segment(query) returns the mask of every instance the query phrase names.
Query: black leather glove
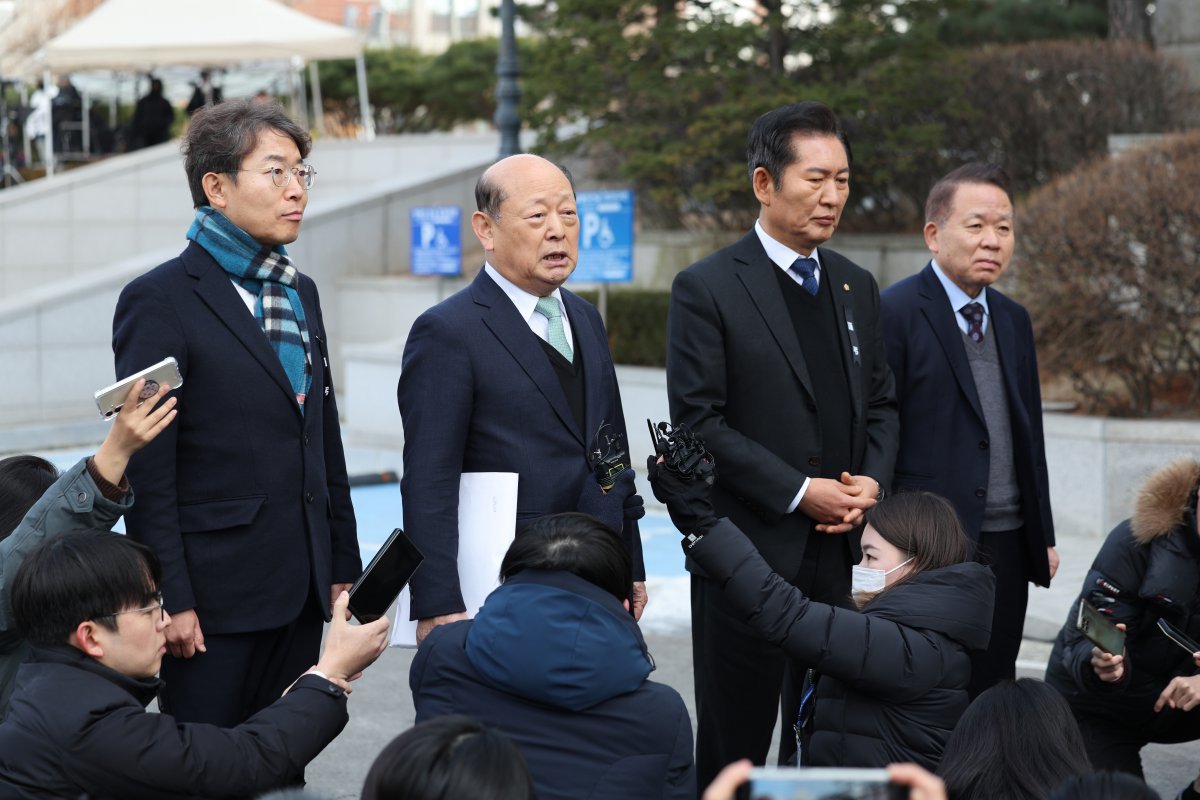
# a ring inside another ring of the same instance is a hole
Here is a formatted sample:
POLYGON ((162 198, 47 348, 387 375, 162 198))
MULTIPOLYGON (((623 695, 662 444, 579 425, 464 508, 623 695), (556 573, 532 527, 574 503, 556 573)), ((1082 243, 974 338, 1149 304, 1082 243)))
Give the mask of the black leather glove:
POLYGON ((711 485, 704 480, 691 477, 686 478, 657 464, 657 456, 650 456, 647 463, 648 477, 655 497, 666 505, 672 521, 682 534, 702 535, 716 524, 717 520, 710 498, 711 485))
POLYGON ((644 514, 640 497, 634 495, 634 481, 635 475, 633 469, 626 469, 618 475, 611 489, 606 494, 594 480, 587 480, 578 501, 577 510, 595 517, 619 534, 623 529, 626 519, 635 519, 644 514), (628 510, 636 496, 637 508, 641 511, 636 518, 627 516, 634 511, 628 510))

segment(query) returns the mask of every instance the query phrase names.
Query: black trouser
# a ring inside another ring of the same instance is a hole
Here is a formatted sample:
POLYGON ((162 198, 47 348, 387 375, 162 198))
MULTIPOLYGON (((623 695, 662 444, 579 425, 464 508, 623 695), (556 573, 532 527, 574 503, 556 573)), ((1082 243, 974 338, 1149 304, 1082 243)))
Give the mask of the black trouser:
POLYGON ((1026 549, 1023 528, 1012 531, 980 533, 976 559, 991 568, 996 578, 996 591, 993 612, 991 637, 986 651, 971 651, 972 672, 969 694, 972 699, 1001 680, 1015 678, 1015 666, 1022 639, 1029 592, 1028 578, 1030 561, 1026 549))
MULTIPOLYGON (((300 675, 318 661, 324 614, 311 594, 300 615, 289 624, 269 630, 230 634, 205 634, 206 653, 198 653, 190 659, 164 657, 160 674, 165 684, 161 695, 163 712, 172 714, 178 721, 211 723, 223 727, 236 726, 281 697, 284 690, 300 675)), ((204 616, 199 613, 199 625, 204 631, 204 616)))
MULTIPOLYGON (((787 763, 796 751, 794 724, 799 704, 799 693, 806 665, 786 657, 782 650, 761 639, 726 603, 721 588, 708 579, 693 575, 691 579, 693 664, 696 700, 697 732, 696 755, 697 787, 700 795, 724 765, 744 757, 760 765, 766 762, 778 707, 781 721, 779 763, 787 763)), ((850 565, 845 536, 814 533, 809 536, 800 570, 791 580, 813 599, 843 606, 849 605, 850 565)))

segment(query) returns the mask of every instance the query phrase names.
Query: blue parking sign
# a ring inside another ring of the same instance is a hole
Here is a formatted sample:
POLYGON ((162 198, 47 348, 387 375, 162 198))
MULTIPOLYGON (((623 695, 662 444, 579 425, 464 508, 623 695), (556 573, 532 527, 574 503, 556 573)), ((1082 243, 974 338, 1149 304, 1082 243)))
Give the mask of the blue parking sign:
POLYGON ((580 220, 579 263, 571 278, 580 282, 631 282, 633 277, 634 211, 634 192, 629 190, 579 192, 576 196, 580 220))
POLYGON ((454 276, 461 274, 462 249, 461 240, 461 209, 455 206, 413 208, 410 212, 411 232, 411 274, 416 275, 431 275, 454 276))

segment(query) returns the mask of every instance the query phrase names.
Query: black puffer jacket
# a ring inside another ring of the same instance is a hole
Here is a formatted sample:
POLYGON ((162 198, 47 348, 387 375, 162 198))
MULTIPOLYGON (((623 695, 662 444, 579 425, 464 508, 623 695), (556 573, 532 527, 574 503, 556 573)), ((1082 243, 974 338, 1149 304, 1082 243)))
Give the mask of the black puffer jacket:
POLYGON ((286 695, 233 729, 198 723, 179 723, 167 714, 146 713, 145 707, 162 687, 159 679, 133 679, 109 668, 66 644, 33 648, 29 660, 21 666, 8 714, 0 725, 0 798, 30 800, 45 798, 87 798, 91 800, 160 800, 164 798, 244 798, 296 783, 306 766, 343 729, 347 721, 345 692, 317 675, 303 675, 286 695))
POLYGON ((1191 656, 1159 631, 1156 621, 1163 617, 1196 639, 1200 639, 1200 542, 1195 514, 1196 487, 1200 480, 1200 462, 1178 461, 1163 468, 1150 477, 1138 493, 1134 515, 1112 530, 1095 558, 1082 587, 1082 595, 1118 623, 1126 623, 1126 677, 1116 684, 1100 682, 1090 664, 1092 644, 1075 629, 1079 600, 1075 601, 1057 638, 1047 668, 1046 681, 1062 692, 1078 716, 1118 721, 1134 727, 1149 722, 1155 715, 1153 705, 1172 677, 1197 673, 1191 656))
POLYGON ((913 761, 932 771, 940 759, 946 740, 969 702, 966 690, 970 675, 968 650, 985 648, 989 639, 995 578, 987 567, 971 562, 923 572, 888 589, 858 612, 814 602, 771 570, 749 541, 730 521, 723 519, 687 551, 724 590, 729 603, 744 613, 747 623, 794 658, 811 665, 819 674, 811 740, 803 763, 810 766, 882 767, 893 762, 913 761))

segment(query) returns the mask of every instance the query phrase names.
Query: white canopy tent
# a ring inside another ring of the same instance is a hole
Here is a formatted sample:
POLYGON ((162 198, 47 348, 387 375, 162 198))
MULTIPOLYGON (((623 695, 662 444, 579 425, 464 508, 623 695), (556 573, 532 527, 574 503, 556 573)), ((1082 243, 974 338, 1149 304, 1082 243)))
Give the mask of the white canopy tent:
MULTIPOLYGON (((47 44, 41 54, 47 88, 51 71, 64 72, 92 69, 143 71, 170 65, 224 66, 250 61, 281 60, 290 61, 328 59, 355 58, 364 135, 372 136, 373 128, 368 102, 362 39, 357 33, 293 10, 271 0, 106 0, 89 15, 47 44)), ((314 80, 314 94, 320 90, 314 80)))

